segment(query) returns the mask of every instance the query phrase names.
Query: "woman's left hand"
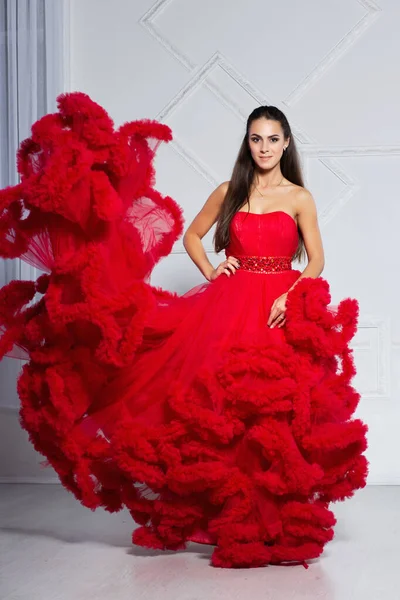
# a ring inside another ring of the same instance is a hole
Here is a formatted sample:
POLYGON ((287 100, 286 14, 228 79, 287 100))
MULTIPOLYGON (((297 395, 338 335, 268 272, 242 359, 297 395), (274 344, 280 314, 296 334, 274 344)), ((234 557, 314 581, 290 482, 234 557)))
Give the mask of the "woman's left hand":
POLYGON ((272 305, 270 314, 267 325, 272 328, 276 326, 281 327, 283 326, 286 320, 285 314, 286 308, 286 304, 287 292, 277 298, 272 305))

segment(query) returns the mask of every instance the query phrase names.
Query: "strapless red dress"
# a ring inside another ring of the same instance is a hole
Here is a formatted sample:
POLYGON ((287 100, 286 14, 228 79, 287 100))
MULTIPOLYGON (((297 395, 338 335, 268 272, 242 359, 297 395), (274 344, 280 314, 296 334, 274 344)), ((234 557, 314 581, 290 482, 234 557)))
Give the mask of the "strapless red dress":
POLYGON ((1 353, 28 359, 17 384, 21 403, 20 420, 34 446, 56 471, 63 485, 86 506, 114 511, 127 507, 138 526, 133 532, 132 543, 153 548, 178 550, 191 541, 213 544, 212 565, 222 567, 246 567, 302 561, 318 557, 333 534, 334 516, 328 504, 347 498, 366 483, 368 465, 365 455, 367 426, 352 416, 361 397, 351 384, 355 369, 349 344, 357 328, 358 302, 349 298, 332 307, 328 284, 323 278, 302 278, 288 295, 285 326, 272 328, 267 325, 272 303, 297 280, 301 272, 291 267, 298 240, 298 228, 292 217, 281 210, 265 214, 237 212, 230 223, 230 243, 224 254, 239 258, 241 265, 235 274, 200 284, 180 295, 150 285, 151 270, 160 258, 169 254, 183 227, 182 210, 173 200, 154 191, 153 157, 158 144, 171 138, 169 128, 153 121, 129 122, 116 131, 106 112, 82 93, 61 95, 58 114, 47 116, 33 126, 32 137, 23 144, 19 153, 20 185, 0 192, 0 251, 3 257, 19 256, 46 272, 35 282, 12 282, 1 290, 1 353))

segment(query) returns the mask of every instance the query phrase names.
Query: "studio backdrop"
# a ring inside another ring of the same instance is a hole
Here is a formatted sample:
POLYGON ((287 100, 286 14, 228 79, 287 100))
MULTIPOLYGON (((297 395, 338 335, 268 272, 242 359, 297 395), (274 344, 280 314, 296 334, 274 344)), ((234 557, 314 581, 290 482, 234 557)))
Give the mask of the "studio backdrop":
MULTIPOLYGON (((72 0, 58 3, 25 1, 44 15, 44 43, 26 79, 17 78, 17 91, 30 90, 46 56, 47 66, 57 64, 58 79, 49 75, 39 85, 44 103, 28 114, 16 138, 27 135, 26 124, 52 108, 58 91, 83 91, 106 109, 118 125, 132 119, 155 118, 170 125, 175 140, 159 149, 156 161, 158 191, 173 197, 183 208, 187 226, 218 184, 229 179, 249 113, 259 104, 275 104, 287 115, 301 156, 306 186, 316 199, 327 264, 322 275, 331 283, 332 305, 349 296, 358 299, 360 306, 359 328, 352 344, 358 372, 353 384, 363 394, 356 415, 369 425, 369 484, 399 484, 400 362, 400 334, 398 260, 397 240, 400 215, 397 180, 400 169, 400 125, 397 117, 400 95, 398 77, 400 4, 394 0, 302 0, 229 0, 72 0), (52 17, 54 29, 62 23, 62 32, 55 36, 46 29, 52 17)), ((39 460, 18 424, 18 399, 15 392, 16 366, 5 360, 1 368, 0 473, 1 481, 56 481, 50 470, 40 470, 39 460)), ((180 293, 205 280, 185 252, 180 238, 170 256, 157 265, 151 283, 180 293)), ((14 30, 7 13, 1 17, 8 43, 2 46, 1 116, 2 140, 10 106, 4 99, 12 71, 4 79, 4 66, 14 30)), ((203 240, 211 262, 216 266, 225 257, 212 252, 213 227, 203 240)), ((3 279, 27 274, 18 264, 2 268, 3 279)), ((2 167, 15 149, 9 138, 2 150, 2 167)), ((13 168, 1 171, 2 185, 13 182, 13 168)), ((26 110, 35 105, 35 98, 27 93, 26 110)), ((25 3, 0 1, 4 5, 25 3)))

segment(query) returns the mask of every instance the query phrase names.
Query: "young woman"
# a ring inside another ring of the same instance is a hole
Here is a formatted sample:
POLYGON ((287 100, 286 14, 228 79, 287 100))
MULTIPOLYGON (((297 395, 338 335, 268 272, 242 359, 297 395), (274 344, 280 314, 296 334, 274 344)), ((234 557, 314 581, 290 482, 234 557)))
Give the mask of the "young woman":
MULTIPOLYGON (((211 195, 186 232, 184 238, 185 247, 194 262, 209 281, 213 281, 223 273, 229 276, 235 273, 240 266, 240 261, 235 257, 230 255, 215 269, 208 259, 201 243, 202 238, 216 222, 215 245, 216 253, 222 250, 228 245, 230 224, 237 211, 244 212, 247 204, 247 212, 256 215, 289 215, 297 225, 299 241, 293 259, 304 257, 304 244, 307 250, 308 264, 297 280, 306 277, 318 277, 324 268, 324 255, 318 223, 315 203, 312 196, 304 187, 299 163, 299 159, 288 121, 282 111, 272 106, 261 106, 253 111, 247 121, 246 131, 233 172, 231 181, 222 183, 211 195), (282 175, 282 168, 287 176, 282 175)), ((288 291, 294 287, 293 284, 286 292, 276 299, 272 307, 268 325, 281 327, 284 323, 285 303, 288 291)))
POLYGON ((275 107, 263 106, 252 111, 230 181, 217 187, 184 234, 184 246, 207 280, 180 296, 149 284, 154 264, 169 253, 183 229, 182 209, 171 199, 155 191, 152 161, 158 144, 171 138, 169 128, 148 119, 126 124, 116 131, 106 112, 82 93, 59 96, 59 113, 46 116, 32 127, 32 137, 22 144, 18 157, 21 185, 0 192, 0 254, 5 257, 22 257, 46 272, 35 282, 14 281, 1 290, 1 354, 22 355, 28 360, 17 383, 21 403, 20 420, 36 449, 44 455, 63 483, 85 506, 115 511, 127 507, 138 526, 132 534, 133 544, 155 548, 179 550, 190 540, 213 545, 212 566, 245 567, 301 562, 319 556, 333 535, 334 515, 329 509, 330 502, 347 498, 366 483, 368 466, 365 456, 367 426, 352 418, 360 397, 350 383, 355 371, 349 343, 356 330, 358 311, 357 300, 346 298, 336 308, 330 305, 329 285, 320 277, 325 261, 313 197, 303 186, 295 144, 286 116, 275 107), (227 256, 216 268, 209 262, 201 240, 215 222, 215 250, 227 256), (307 253, 308 263, 303 272, 292 268, 292 261, 307 253))

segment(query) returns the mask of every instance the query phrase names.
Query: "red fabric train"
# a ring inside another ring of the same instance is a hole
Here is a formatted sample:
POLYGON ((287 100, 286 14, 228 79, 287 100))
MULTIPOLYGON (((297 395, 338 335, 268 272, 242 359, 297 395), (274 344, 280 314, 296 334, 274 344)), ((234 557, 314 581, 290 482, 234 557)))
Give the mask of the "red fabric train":
MULTIPOLYGON (((180 549, 190 540, 213 544, 212 565, 222 567, 242 567, 302 561, 319 556, 333 535, 334 516, 328 504, 349 497, 366 483, 368 464, 365 457, 367 425, 352 417, 360 397, 351 384, 355 369, 349 344, 357 328, 358 303, 346 298, 335 308, 330 305, 329 284, 323 279, 303 278, 288 295, 285 327, 279 330, 233 329, 239 318, 258 319, 235 283, 222 276, 179 295, 150 285, 151 272, 160 259, 167 256, 183 230, 183 212, 174 200, 155 191, 153 160, 158 145, 171 139, 169 127, 149 119, 128 123, 116 130, 106 112, 83 93, 71 93, 58 97, 59 113, 46 116, 33 125, 31 138, 22 143, 17 157, 21 184, 0 191, 0 254, 5 258, 19 257, 43 271, 36 281, 12 281, 0 291, 0 354, 26 358, 18 383, 21 422, 36 450, 43 454, 64 485, 84 506, 115 511, 127 507, 138 526, 133 533, 133 543, 159 549, 180 549)), ((280 285, 285 292, 289 280, 275 273, 276 289, 264 287, 264 276, 242 274, 242 290, 256 285, 265 301, 263 319, 280 285)), ((268 226, 293 227, 276 213, 268 221, 268 226)))

